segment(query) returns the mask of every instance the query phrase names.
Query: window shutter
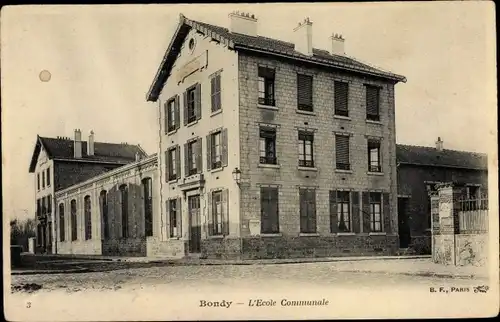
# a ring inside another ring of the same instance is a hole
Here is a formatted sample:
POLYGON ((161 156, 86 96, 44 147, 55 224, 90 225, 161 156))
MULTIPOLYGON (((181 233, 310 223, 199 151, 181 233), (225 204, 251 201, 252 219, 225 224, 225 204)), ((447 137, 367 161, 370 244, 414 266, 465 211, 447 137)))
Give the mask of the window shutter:
POLYGON ((186 90, 183 94, 183 119, 184 125, 187 125, 188 121, 188 103, 187 92, 186 90))
POLYGON ((177 228, 177 235, 178 237, 182 237, 182 198, 180 197, 176 199, 176 204, 177 228))
POLYGON ((297 74, 297 91, 298 107, 312 107, 313 103, 313 77, 308 75, 297 74))
POLYGON ((221 74, 220 74, 216 76, 216 90, 218 94, 216 96, 216 105, 218 109, 222 109, 222 98, 221 81, 221 74))
POLYGON ((169 200, 166 200, 165 203, 166 210, 167 226, 168 236, 166 237, 170 238, 171 237, 171 233, 173 228, 171 226, 170 213, 169 200))
POLYGON ((352 208, 351 206, 352 229, 353 232, 358 233, 360 232, 360 213, 359 196, 359 192, 355 191, 351 191, 350 196, 352 208))
POLYGON ((278 188, 274 188, 270 189, 270 194, 269 196, 271 201, 270 208, 271 206, 270 213, 272 217, 271 220, 271 228, 273 232, 279 232, 279 199, 278 188))
POLYGON ((175 116, 175 127, 176 129, 180 128, 180 100, 179 95, 176 95, 175 100, 175 114, 174 112, 175 116))
POLYGON ((369 192, 365 191, 363 192, 362 193, 362 199, 363 219, 363 233, 367 233, 371 232, 371 222, 370 205, 369 192))
POLYGON ((188 147, 188 143, 185 143, 184 146, 184 165, 185 177, 188 177, 189 175, 189 157, 188 159, 189 152, 188 147))
MULTIPOLYGON (((335 82, 334 85, 334 97, 335 111, 346 112, 348 111, 348 83, 342 82, 335 82)), ((347 113, 343 113, 344 116, 347 116, 347 113)))
POLYGON ((202 115, 201 104, 201 84, 198 83, 196 86, 195 93, 195 110, 196 118, 197 120, 201 119, 202 115))
POLYGON ((207 166, 207 170, 210 171, 212 166, 212 135, 210 134, 206 136, 206 156, 207 166))
POLYGON ((387 234, 391 233, 391 225, 390 210, 389 197, 389 193, 383 193, 382 196, 382 201, 383 205, 382 207, 383 215, 382 213, 383 220, 384 230, 387 234))
POLYGON ((196 143, 196 157, 197 171, 198 173, 202 173, 203 171, 202 152, 202 137, 198 138, 198 139, 196 143))
POLYGON ((216 94, 216 77, 212 77, 211 80, 211 110, 213 113, 216 109, 217 107, 215 92, 216 94))
POLYGON ((168 105, 168 101, 164 103, 164 119, 165 133, 168 133, 168 124, 169 116, 168 105))
POLYGON ((213 228, 213 207, 212 196, 212 192, 209 192, 207 193, 208 197, 208 235, 212 236, 214 231, 213 228))
POLYGON ((374 86, 366 86, 366 102, 367 114, 370 115, 379 115, 379 88, 374 86))
POLYGON ((176 158, 176 164, 174 165, 176 168, 176 177, 178 180, 181 176, 180 171, 181 173, 181 169, 180 152, 180 147, 179 144, 176 148, 175 152, 176 158))
POLYGON ((305 190, 300 188, 299 192, 300 208, 300 232, 307 232, 307 218, 308 220, 307 213, 307 208, 305 190))
POLYGON ((227 129, 223 129, 221 132, 221 139, 222 151, 221 150, 222 157, 221 155, 222 166, 227 166, 228 164, 228 144, 227 129))
POLYGON ((310 227, 309 225, 310 232, 314 232, 315 233, 317 229, 316 218, 316 192, 314 189, 310 189, 312 190, 309 190, 309 206, 310 208, 309 221, 310 227))
POLYGON ((165 151, 165 181, 168 182, 170 177, 170 165, 169 154, 169 150, 165 151))
POLYGON ((349 164, 349 137, 347 136, 341 135, 337 135, 335 140, 336 144, 336 163, 349 164))
POLYGON ((228 193, 228 189, 224 189, 226 190, 223 190, 221 195, 222 201, 222 207, 221 205, 222 211, 222 232, 224 236, 228 236, 230 234, 229 223, 230 225, 229 216, 229 204, 228 193))
POLYGON ((336 199, 337 191, 335 190, 331 190, 333 191, 329 191, 330 209, 330 232, 333 233, 337 233, 338 231, 338 219, 337 206, 336 199))

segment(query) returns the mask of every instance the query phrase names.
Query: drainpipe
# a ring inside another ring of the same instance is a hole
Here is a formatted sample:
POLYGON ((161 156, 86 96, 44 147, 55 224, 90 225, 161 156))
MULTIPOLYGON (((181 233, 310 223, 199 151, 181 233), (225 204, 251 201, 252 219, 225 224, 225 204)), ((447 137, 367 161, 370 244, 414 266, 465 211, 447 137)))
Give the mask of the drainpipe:
POLYGON ((160 211, 159 210, 160 217, 160 233, 161 241, 164 241, 164 225, 163 216, 164 212, 163 205, 163 198, 162 200, 163 195, 162 191, 163 187, 163 175, 161 163, 161 153, 162 133, 161 126, 162 122, 161 117, 161 101, 159 98, 158 103, 158 109, 159 135, 158 146, 159 144, 157 159, 158 157, 159 179, 158 177, 159 185, 159 193, 160 211))

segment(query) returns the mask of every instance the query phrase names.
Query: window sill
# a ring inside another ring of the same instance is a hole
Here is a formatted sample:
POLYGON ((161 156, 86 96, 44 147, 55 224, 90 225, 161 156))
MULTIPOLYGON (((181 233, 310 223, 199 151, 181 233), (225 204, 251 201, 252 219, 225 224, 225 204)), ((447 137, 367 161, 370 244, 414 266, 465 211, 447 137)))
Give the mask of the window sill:
POLYGON ((222 239, 226 236, 222 235, 213 235, 211 236, 207 236, 209 240, 210 239, 222 239))
POLYGON ((269 105, 258 104, 257 107, 261 109, 265 109, 270 110, 277 111, 279 110, 278 107, 269 105))
POLYGON ((298 114, 308 115, 312 116, 316 116, 316 113, 312 111, 306 111, 297 109, 296 112, 298 114))
POLYGON ((194 121, 190 123, 187 124, 186 127, 190 127, 193 126, 198 123, 198 120, 197 120, 195 121, 194 121))
POLYGON ((282 237, 282 233, 261 233, 260 236, 263 237, 282 237))
POLYGON ((180 236, 176 236, 176 237, 173 236, 168 238, 171 240, 179 240, 182 238, 180 236))
POLYGON ((369 172, 371 171, 367 172, 367 175, 380 176, 384 176, 384 173, 382 172, 369 172))
POLYGON ((334 114, 334 119, 338 119, 343 120, 351 121, 351 118, 347 116, 335 115, 334 114))
POLYGON ((307 167, 299 166, 296 168, 300 171, 311 171, 316 172, 319 170, 315 167, 307 167))
POLYGON ((353 236, 357 234, 353 232, 352 232, 339 232, 335 234, 338 236, 353 236))
POLYGON ((170 180, 169 179, 168 184, 173 184, 178 182, 178 179, 171 179, 173 180, 170 180))
POLYGON ((432 232, 432 229, 430 228, 428 228, 423 231, 427 232, 432 232))
POLYGON ((299 233, 299 236, 303 237, 312 236, 320 236, 320 234, 318 233, 299 233))
POLYGON ((165 134, 168 136, 175 134, 177 131, 177 129, 170 131, 165 134))
POLYGON ((388 234, 385 232, 371 232, 367 235, 372 236, 384 236, 388 234))
POLYGON ((211 169, 210 172, 211 173, 216 173, 224 170, 224 167, 218 167, 220 168, 211 169))
POLYGON ((222 109, 219 109, 217 110, 213 112, 212 112, 210 116, 212 117, 222 113, 222 109))
POLYGON ((258 167, 261 168, 265 168, 278 169, 282 166, 278 164, 265 164, 259 163, 258 167))
POLYGON ((353 172, 353 170, 349 170, 335 169, 335 172, 338 173, 352 174, 353 172))
POLYGON ((366 123, 370 124, 381 125, 382 125, 382 122, 380 121, 370 120, 366 119, 366 123))

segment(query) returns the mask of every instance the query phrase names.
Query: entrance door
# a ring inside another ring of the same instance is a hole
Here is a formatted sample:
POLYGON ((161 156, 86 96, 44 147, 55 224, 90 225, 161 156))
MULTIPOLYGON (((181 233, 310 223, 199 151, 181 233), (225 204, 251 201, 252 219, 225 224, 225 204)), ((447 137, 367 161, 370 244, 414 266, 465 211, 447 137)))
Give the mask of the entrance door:
POLYGON ((194 196, 189 196, 188 199, 189 224, 189 234, 190 238, 189 243, 189 253, 201 253, 201 230, 200 207, 200 198, 199 194, 194 196))
POLYGON ((411 240, 411 236, 407 209, 408 207, 408 198, 398 198, 398 219, 399 239, 401 248, 408 248, 411 240))

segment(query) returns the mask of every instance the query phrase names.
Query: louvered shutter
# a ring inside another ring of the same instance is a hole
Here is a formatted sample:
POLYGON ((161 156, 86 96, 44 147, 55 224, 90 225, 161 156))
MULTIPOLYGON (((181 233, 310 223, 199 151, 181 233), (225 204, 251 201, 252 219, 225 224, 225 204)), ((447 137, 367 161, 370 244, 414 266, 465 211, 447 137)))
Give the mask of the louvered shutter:
POLYGON ((229 206, 228 189, 226 189, 222 191, 221 195, 221 199, 222 205, 221 204, 222 214, 222 234, 227 237, 230 233, 230 229, 229 224, 230 226, 229 213, 229 206))
POLYGON ((379 117, 379 88, 374 86, 371 86, 367 85, 366 88, 366 103, 367 115, 372 117, 369 118, 371 119, 378 119, 379 117))
POLYGON ((307 209, 306 190, 304 189, 299 189, 300 212, 300 232, 302 233, 307 232, 308 217, 307 216, 307 209))
POLYGON ((184 146, 184 171, 185 177, 188 177, 189 175, 189 154, 188 143, 185 143, 184 146))
POLYGON ((337 233, 338 231, 338 219, 337 204, 336 199, 337 191, 335 190, 331 190, 333 191, 329 191, 330 214, 330 232, 333 233, 337 233))
POLYGON ((170 160, 169 156, 170 150, 166 150, 168 151, 165 151, 165 181, 168 182, 170 178, 170 160))
POLYGON ((176 158, 176 164, 174 165, 176 168, 176 179, 179 179, 181 176, 181 169, 180 152, 180 146, 178 145, 175 150, 176 158))
POLYGON ((365 191, 363 192, 362 193, 362 199, 363 219, 363 233, 367 233, 371 232, 371 220, 370 207, 370 203, 369 192, 365 191))
POLYGON ((214 207, 212 199, 212 192, 208 192, 207 194, 208 200, 208 235, 212 236, 214 231, 213 220, 213 207, 214 207))
POLYGON ((352 215, 351 213, 352 219, 352 231, 355 233, 359 233, 361 228, 360 225, 361 225, 360 220, 360 213, 359 196, 359 192, 355 191, 352 191, 350 195, 352 208, 352 215))
POLYGON ((195 88, 195 110, 196 118, 197 120, 201 119, 202 115, 201 100, 201 84, 197 84, 195 88))
POLYGON ((203 172, 202 153, 202 139, 200 136, 197 141, 195 145, 196 147, 196 157, 197 171, 198 173, 202 173, 203 172))
POLYGON ((317 229, 316 216, 316 192, 314 189, 310 189, 309 192, 309 199, 308 197, 309 203, 309 209, 310 213, 308 214, 309 220, 309 228, 310 232, 315 233, 317 229))
POLYGON ((216 97, 215 92, 216 94, 216 77, 212 77, 211 80, 211 111, 214 112, 217 110, 217 106, 216 97))
POLYGON ((188 123, 188 97, 187 92, 186 90, 183 94, 183 115, 184 125, 187 125, 188 123))
POLYGON ((337 167, 338 169, 349 170, 349 136, 337 135, 336 138, 336 159, 337 167))
POLYGON ((168 101, 164 103, 164 119, 165 133, 168 133, 169 123, 169 114, 168 101))
POLYGON ((348 116, 348 83, 344 82, 337 82, 337 80, 334 84, 334 98, 335 110, 335 114, 343 116, 348 116))
POLYGON ((176 95, 175 100, 175 109, 174 113, 175 117, 175 127, 176 129, 180 128, 180 100, 179 95, 176 95))
POLYGON ((382 207, 383 215, 382 213, 383 219, 384 230, 387 234, 391 233, 391 221, 390 210, 389 197, 389 193, 383 193, 382 196, 382 201, 383 205, 382 207))
POLYGON ((221 151, 221 160, 222 166, 227 166, 228 164, 228 142, 227 129, 223 129, 221 132, 221 151))
POLYGON ((271 188, 270 191, 269 195, 270 201, 270 206, 271 226, 271 231, 277 233, 279 232, 279 199, 278 188, 271 188))
POLYGON ((297 74, 297 90, 298 108, 312 111, 313 101, 313 77, 308 75, 297 74))
POLYGON ((212 168, 212 135, 210 134, 206 136, 206 157, 207 169, 209 172, 212 168))
POLYGON ((173 237, 172 234, 173 231, 172 222, 170 218, 170 206, 169 208, 170 201, 168 200, 166 200, 165 203, 166 214, 168 230, 168 238, 173 237))

